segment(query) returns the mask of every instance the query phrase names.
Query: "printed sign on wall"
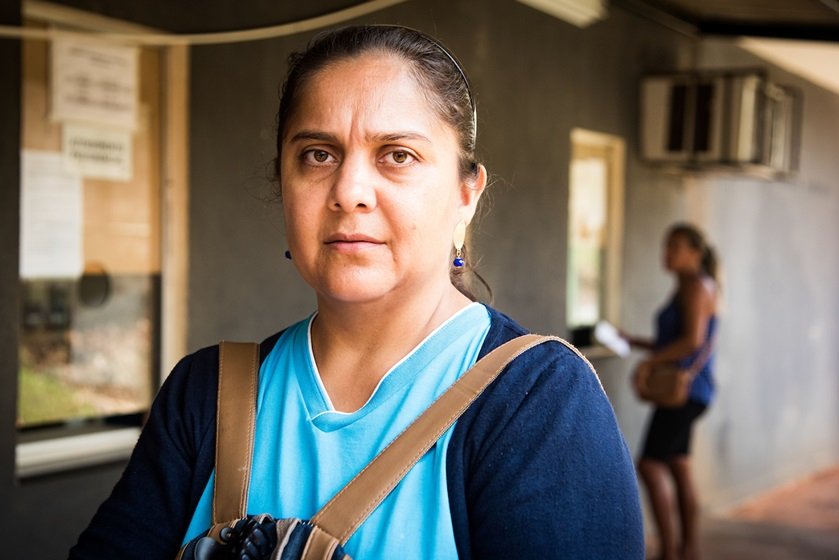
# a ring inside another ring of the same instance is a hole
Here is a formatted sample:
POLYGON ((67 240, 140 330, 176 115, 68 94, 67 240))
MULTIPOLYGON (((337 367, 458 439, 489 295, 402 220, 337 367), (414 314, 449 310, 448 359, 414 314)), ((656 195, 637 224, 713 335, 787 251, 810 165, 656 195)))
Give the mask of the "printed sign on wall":
POLYGON ((67 39, 59 39, 52 42, 52 81, 51 116, 54 121, 84 121, 94 124, 132 129, 137 127, 138 81, 138 50, 133 47, 119 46, 96 42, 67 39))
POLYGON ((82 269, 83 200, 81 178, 65 170, 62 155, 58 153, 32 150, 24 150, 21 155, 21 212, 20 273, 22 278, 74 278, 81 275, 82 269))
POLYGON ((133 172, 133 150, 132 133, 128 130, 112 129, 68 123, 63 128, 63 151, 66 169, 84 177, 117 181, 131 181, 133 172))

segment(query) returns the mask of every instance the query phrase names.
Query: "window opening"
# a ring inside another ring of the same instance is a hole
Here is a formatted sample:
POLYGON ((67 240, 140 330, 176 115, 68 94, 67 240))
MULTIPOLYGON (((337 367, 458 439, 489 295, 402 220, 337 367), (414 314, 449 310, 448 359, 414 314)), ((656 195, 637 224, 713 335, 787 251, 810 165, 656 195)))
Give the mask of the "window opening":
MULTIPOLYGON (((161 49, 129 47, 71 39, 63 43, 23 40, 23 103, 21 151, 21 258, 22 310, 17 424, 22 442, 38 439, 62 426, 88 431, 90 422, 137 425, 148 408, 159 379, 161 283, 161 49)), ((27 27, 43 27, 47 24, 29 19, 27 27)))
POLYGON ((572 147, 570 171, 567 272, 567 322, 573 343, 583 347, 592 345, 592 328, 601 320, 617 322, 619 318, 620 262, 622 247, 623 209, 624 141, 618 137, 575 128, 571 133, 572 147))

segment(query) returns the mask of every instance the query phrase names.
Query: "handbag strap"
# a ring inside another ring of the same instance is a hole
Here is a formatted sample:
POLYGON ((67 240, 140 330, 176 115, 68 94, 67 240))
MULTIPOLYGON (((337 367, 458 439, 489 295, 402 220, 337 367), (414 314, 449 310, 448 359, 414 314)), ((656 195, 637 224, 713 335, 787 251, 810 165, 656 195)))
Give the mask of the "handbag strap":
MULTIPOLYGON (((530 348, 550 340, 563 341, 557 337, 528 334, 514 339, 496 348, 476 363, 454 383, 411 424, 384 449, 310 520, 312 524, 338 539, 342 546, 407 473, 468 408, 483 391, 504 369, 511 361, 530 348)), ((315 552, 314 558, 321 557, 315 552)))
POLYGON ((219 344, 219 374, 217 399, 215 476, 213 502, 213 523, 217 524, 246 516, 254 437, 258 378, 259 344, 224 341, 219 344))
POLYGON ((716 334, 713 334, 705 343, 701 351, 694 360, 690 367, 687 371, 691 379, 695 378, 708 362, 711 356, 715 344, 716 334))

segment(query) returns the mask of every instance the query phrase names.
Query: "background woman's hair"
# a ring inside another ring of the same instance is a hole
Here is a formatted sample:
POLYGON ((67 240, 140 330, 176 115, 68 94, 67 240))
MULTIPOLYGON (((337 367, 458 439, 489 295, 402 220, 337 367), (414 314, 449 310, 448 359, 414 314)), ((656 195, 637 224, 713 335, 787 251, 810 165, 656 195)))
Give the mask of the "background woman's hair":
POLYGON ((678 223, 670 227, 668 234, 668 238, 678 235, 685 239, 691 247, 701 253, 701 267, 703 272, 718 282, 718 261, 716 253, 707 240, 703 233, 694 225, 687 223, 678 223))
MULTIPOLYGON (((310 79, 320 70, 340 60, 354 58, 367 53, 376 52, 397 56, 409 63, 414 76, 432 106, 442 120, 450 125, 457 134, 460 149, 459 168, 463 180, 474 180, 479 172, 476 154, 476 115, 474 99, 466 76, 453 54, 437 40, 422 32, 406 27, 386 25, 365 25, 344 27, 319 34, 312 39, 304 51, 292 54, 289 58, 289 68, 283 86, 277 117, 276 156, 274 167, 276 178, 280 180, 282 145, 289 122, 297 109, 301 93, 310 79)), ((474 270, 467 259, 467 266, 460 269, 452 267, 450 277, 455 287, 471 299, 477 300, 472 288, 473 284, 486 289, 491 300, 490 287, 474 270)))

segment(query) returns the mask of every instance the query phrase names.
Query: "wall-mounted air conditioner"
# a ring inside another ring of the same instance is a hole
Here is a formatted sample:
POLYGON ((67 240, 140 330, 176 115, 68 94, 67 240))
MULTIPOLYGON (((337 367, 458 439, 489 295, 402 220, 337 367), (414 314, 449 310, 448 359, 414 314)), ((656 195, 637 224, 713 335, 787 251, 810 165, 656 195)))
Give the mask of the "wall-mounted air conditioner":
POLYGON ((664 162, 695 168, 711 167, 723 165, 750 168, 757 166, 776 172, 786 173, 797 169, 800 128, 801 96, 794 88, 769 83, 762 71, 724 72, 697 72, 650 76, 642 79, 641 98, 641 152, 644 159, 651 162, 664 162))

